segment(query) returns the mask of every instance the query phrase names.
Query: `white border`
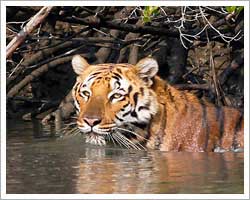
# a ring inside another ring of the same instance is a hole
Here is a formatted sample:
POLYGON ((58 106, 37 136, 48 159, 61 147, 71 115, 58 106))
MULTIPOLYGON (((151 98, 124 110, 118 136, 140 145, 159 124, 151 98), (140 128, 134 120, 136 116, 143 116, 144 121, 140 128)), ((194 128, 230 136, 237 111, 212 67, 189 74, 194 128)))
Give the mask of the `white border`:
POLYGON ((66 1, 2 1, 1 4, 1 46, 1 162, 1 187, 1 198, 6 199, 113 199, 133 199, 137 198, 142 199, 249 199, 249 122, 249 77, 249 12, 249 1, 139 1, 66 1), (186 5, 193 6, 231 6, 245 6, 244 9, 245 14, 244 19, 244 59, 244 92, 245 90, 244 99, 245 110, 244 108, 245 127, 244 134, 245 139, 244 158, 244 194, 166 194, 100 194, 102 195, 96 194, 6 194, 6 66, 6 34, 5 30, 6 20, 6 6, 22 6, 26 5, 33 6, 73 6, 80 6, 84 5, 93 6, 99 5, 106 6, 138 6, 138 4, 144 6, 148 5, 163 6, 182 6, 186 5))

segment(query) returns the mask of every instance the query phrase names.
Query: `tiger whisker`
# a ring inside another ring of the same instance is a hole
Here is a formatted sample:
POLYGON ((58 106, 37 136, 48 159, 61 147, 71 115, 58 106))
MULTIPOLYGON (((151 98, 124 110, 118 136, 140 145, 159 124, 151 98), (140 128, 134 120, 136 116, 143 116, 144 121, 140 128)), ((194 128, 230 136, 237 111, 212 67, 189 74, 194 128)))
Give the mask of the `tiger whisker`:
POLYGON ((115 133, 117 134, 113 134, 114 138, 115 138, 120 141, 121 141, 124 146, 128 149, 131 149, 131 146, 134 148, 129 142, 125 140, 119 135, 118 136, 118 132, 115 133))
MULTIPOLYGON (((124 137, 124 140, 125 138, 128 142, 129 140, 130 145, 132 142, 133 145, 137 145, 135 146, 141 150, 142 149, 138 147, 138 145, 141 146, 145 151, 146 149, 143 145, 138 142, 137 144, 134 143, 130 140, 124 136, 123 135, 119 132, 120 133, 122 137, 124 137)), ((141 137, 145 139, 146 141, 147 139, 141 136, 134 132, 127 130, 128 129, 118 128, 121 129, 124 131, 129 131, 131 133, 136 134, 141 137)))
POLYGON ((140 148, 135 144, 131 141, 125 137, 121 136, 123 135, 121 134, 118 136, 122 139, 121 140, 125 141, 123 142, 126 143, 131 147, 133 148, 131 149, 135 149, 140 150, 140 148))
MULTIPOLYGON (((57 131, 60 132, 65 132, 68 128, 69 130, 70 126, 75 125, 77 124, 74 122, 71 123, 67 124, 62 128, 57 131)), ((76 128, 78 127, 73 127, 76 128)))
POLYGON ((139 137, 145 140, 149 141, 149 140, 142 136, 133 131, 129 130, 123 128, 117 127, 118 130, 120 130, 128 132, 134 134, 134 135, 139 137))
POLYGON ((67 135, 71 135, 69 134, 75 131, 79 130, 78 127, 75 127, 73 128, 67 132, 66 133, 67 135))
POLYGON ((119 139, 121 138, 119 138, 115 135, 112 135, 112 136, 114 140, 115 141, 116 141, 119 146, 122 147, 123 145, 128 148, 128 146, 122 143, 123 142, 119 139))
POLYGON ((72 129, 64 134, 64 137, 71 137, 79 134, 80 133, 82 132, 77 128, 79 127, 76 127, 72 129))
POLYGON ((107 140, 110 141, 111 141, 111 137, 109 133, 108 132, 106 136, 105 134, 105 138, 109 139, 107 140))
POLYGON ((122 138, 123 136, 124 138, 125 139, 130 142, 130 143, 134 145, 140 150, 142 149, 140 148, 141 146, 143 150, 147 150, 146 149, 142 144, 138 143, 136 144, 134 143, 130 140, 121 134, 122 138), (140 146, 140 147, 139 148, 139 146, 140 146))
POLYGON ((128 149, 133 149, 135 148, 131 145, 125 140, 118 135, 115 135, 115 137, 119 140, 120 140, 121 143, 128 149))
POLYGON ((135 149, 141 150, 140 147, 139 147, 130 140, 124 136, 119 132, 116 132, 116 136, 119 136, 121 140, 122 139, 125 143, 125 140, 127 144, 135 149))
POLYGON ((134 147, 125 140, 124 139, 120 137, 121 136, 117 134, 113 135, 121 142, 122 145, 123 143, 123 147, 124 146, 128 149, 134 149, 134 147))
POLYGON ((116 145, 114 140, 112 134, 109 134, 110 137, 114 145, 116 145))
MULTIPOLYGON (((140 142, 136 143, 135 143, 123 135, 121 133, 121 137, 122 136, 126 139, 130 141, 131 143, 135 145, 141 150, 138 146, 142 147, 142 149, 146 150, 146 149, 140 142)), ((141 136, 143 138, 146 140, 147 140, 147 139, 141 136)), ((124 130, 126 130, 125 128, 124 130)), ((130 130, 130 132, 131 132, 131 131, 130 130)), ((140 135, 139 134, 139 136, 140 136, 140 135)))

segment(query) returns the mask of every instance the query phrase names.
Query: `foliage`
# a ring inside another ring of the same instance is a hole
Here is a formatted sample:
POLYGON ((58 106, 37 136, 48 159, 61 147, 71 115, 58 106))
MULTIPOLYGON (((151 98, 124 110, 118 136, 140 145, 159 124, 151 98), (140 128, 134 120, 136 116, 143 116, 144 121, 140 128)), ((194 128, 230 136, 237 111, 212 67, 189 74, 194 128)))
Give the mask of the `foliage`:
POLYGON ((235 13, 236 15, 240 13, 244 8, 244 6, 226 6, 226 10, 230 13, 235 13))
POLYGON ((143 22, 145 23, 150 22, 152 17, 159 15, 160 11, 159 12, 159 7, 157 6, 146 6, 143 11, 143 22))

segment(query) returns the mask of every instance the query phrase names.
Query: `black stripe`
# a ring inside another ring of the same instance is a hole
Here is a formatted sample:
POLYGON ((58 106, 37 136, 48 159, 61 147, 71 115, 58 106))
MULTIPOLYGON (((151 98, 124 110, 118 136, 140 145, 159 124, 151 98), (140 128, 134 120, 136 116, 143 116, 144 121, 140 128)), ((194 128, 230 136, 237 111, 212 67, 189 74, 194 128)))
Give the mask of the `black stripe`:
POLYGON ((74 103, 74 105, 76 109, 80 112, 80 104, 78 100, 76 98, 75 100, 79 108, 78 109, 74 103))
POLYGON ((216 111, 215 109, 216 115, 216 121, 219 121, 220 113, 220 111, 221 107, 219 107, 216 105, 215 107, 216 111))
POLYGON ((117 81, 121 80, 116 76, 112 76, 112 78, 117 80, 117 81))
POLYGON ((169 88, 168 91, 167 89, 168 95, 170 99, 170 101, 173 105, 175 110, 179 110, 178 109, 174 100, 174 97, 171 92, 169 88))
POLYGON ((121 69, 117 68, 117 71, 120 73, 122 73, 121 69))
POLYGON ((78 93, 79 93, 81 88, 82 88, 83 83, 80 83, 76 91, 78 93))
POLYGON ((149 108, 145 106, 140 106, 138 109, 138 111, 145 110, 149 110, 149 108))
POLYGON ((204 149, 206 152, 208 145, 209 138, 210 128, 208 123, 207 112, 207 107, 204 101, 202 100, 204 99, 199 99, 199 102, 202 108, 202 126, 205 130, 205 140, 204 149))
POLYGON ((219 132, 220 142, 220 146, 222 143, 222 139, 224 131, 224 111, 223 107, 216 107, 216 118, 219 124, 219 132))
POLYGON ((110 102, 112 102, 114 98, 114 96, 113 94, 110 98, 110 102))
POLYGON ((174 98, 173 95, 172 95, 170 90, 168 90, 168 92, 170 99, 171 102, 174 102, 174 98))
POLYGON ((119 89, 121 85, 121 84, 117 79, 116 84, 118 84, 117 90, 118 89, 119 89))
POLYGON ((92 74, 89 76, 94 76, 100 74, 102 72, 96 72, 92 74))
POLYGON ((140 87, 140 91, 142 96, 144 96, 144 88, 140 87))
POLYGON ((88 82, 94 78, 96 78, 96 76, 90 76, 87 81, 88 82))
POLYGON ((78 88, 78 87, 80 84, 81 83, 77 83, 74 88, 75 94, 77 92, 78 88))
POLYGON ((238 145, 236 140, 237 136, 237 133, 241 127, 241 125, 243 118, 243 113, 240 113, 240 115, 238 119, 235 124, 234 133, 232 145, 233 148, 237 148, 237 144, 238 145))
POLYGON ((137 91, 135 94, 134 92, 133 99, 135 104, 134 107, 136 107, 138 101, 138 97, 139 93, 137 91))
POLYGON ((139 123, 133 122, 130 124, 134 124, 133 125, 142 129, 143 129, 147 128, 147 124, 143 123, 139 123))
POLYGON ((133 88, 131 85, 128 87, 128 96, 130 94, 133 88))
POLYGON ((118 73, 114 72, 112 73, 118 77, 118 78, 122 79, 122 78, 118 73))
POLYGON ((125 108, 131 103, 129 102, 122 107, 125 108))
POLYGON ((167 91, 168 87, 168 85, 166 84, 164 84, 164 91, 167 91))
POLYGON ((131 116, 138 118, 137 113, 134 111, 132 111, 131 114, 131 116))
POLYGON ((120 121, 124 121, 124 120, 120 118, 116 115, 115 114, 115 118, 119 120, 120 121))
POLYGON ((128 115, 129 113, 130 115, 130 111, 127 112, 122 115, 124 117, 128 115))

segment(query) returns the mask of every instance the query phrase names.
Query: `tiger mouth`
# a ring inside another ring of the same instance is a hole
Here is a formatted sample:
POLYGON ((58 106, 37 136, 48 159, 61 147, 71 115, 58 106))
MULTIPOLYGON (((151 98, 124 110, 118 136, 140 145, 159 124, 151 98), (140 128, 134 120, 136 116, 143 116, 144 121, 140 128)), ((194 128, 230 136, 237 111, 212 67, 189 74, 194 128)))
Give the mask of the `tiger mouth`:
POLYGON ((88 143, 101 146, 105 146, 107 141, 107 137, 112 137, 110 136, 114 131, 116 129, 112 128, 106 128, 100 129, 100 128, 98 129, 93 127, 92 129, 91 127, 91 131, 87 132, 85 132, 86 136, 86 143, 88 143))
POLYGON ((127 148, 128 149, 135 149, 140 150, 145 149, 140 143, 141 139, 146 140, 148 140, 147 139, 134 131, 132 127, 132 130, 125 126, 120 127, 115 125, 116 126, 105 126, 105 128, 89 127, 78 127, 81 131, 81 132, 85 134, 85 142, 88 143, 101 146, 106 146, 106 144, 110 142, 114 144, 114 145, 118 144, 119 146, 123 146, 127 148))
POLYGON ((86 137, 85 142, 88 143, 101 146, 105 146, 106 144, 106 140, 104 136, 106 135, 95 134, 97 133, 95 133, 91 132, 87 134, 86 137))
POLYGON ((80 131, 86 134, 104 135, 106 135, 110 134, 117 128, 116 126, 112 124, 112 125, 107 126, 102 128, 92 127, 87 127, 79 126, 77 127, 81 130, 80 131))

